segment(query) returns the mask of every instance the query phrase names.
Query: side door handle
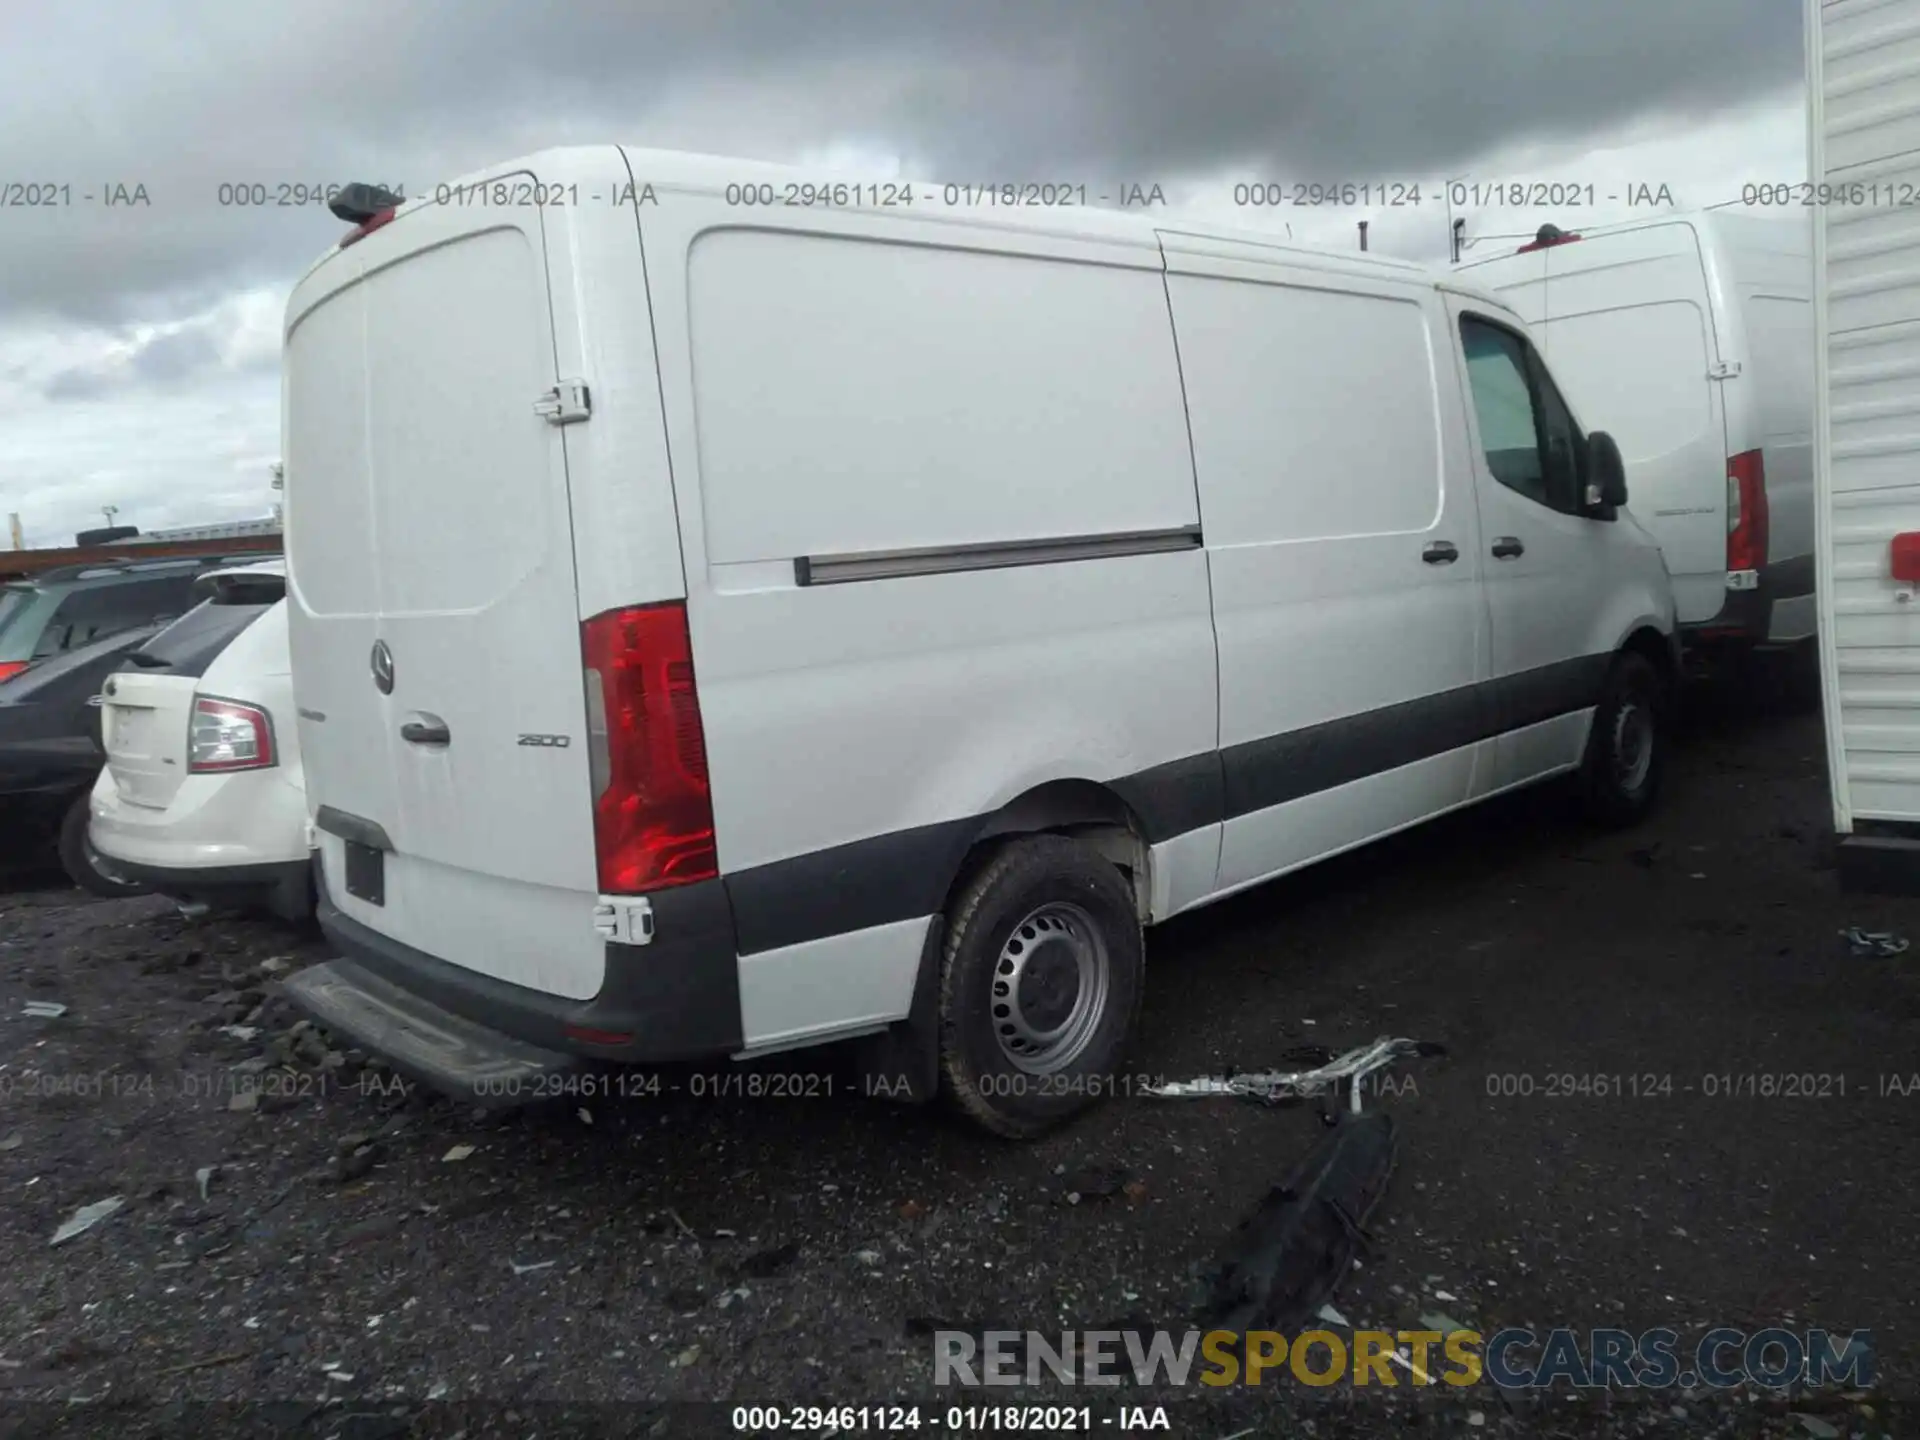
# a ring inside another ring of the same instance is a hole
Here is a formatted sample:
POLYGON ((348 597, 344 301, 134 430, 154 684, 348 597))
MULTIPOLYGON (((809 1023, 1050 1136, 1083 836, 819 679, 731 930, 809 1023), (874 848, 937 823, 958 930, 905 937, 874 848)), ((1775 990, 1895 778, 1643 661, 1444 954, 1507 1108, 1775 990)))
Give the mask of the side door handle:
POLYGON ((1496 539, 1491 549, 1493 557, 1499 559, 1510 559, 1524 554, 1524 545, 1518 537, 1510 536, 1503 536, 1496 539))
POLYGON ((1437 541, 1428 545, 1423 552, 1422 559, 1426 564, 1451 564, 1458 558, 1458 548, 1450 541, 1437 541))
POLYGON ((401 739, 414 744, 432 746, 447 746, 450 742, 450 732, 446 724, 435 717, 426 717, 421 721, 410 721, 400 726, 401 739))

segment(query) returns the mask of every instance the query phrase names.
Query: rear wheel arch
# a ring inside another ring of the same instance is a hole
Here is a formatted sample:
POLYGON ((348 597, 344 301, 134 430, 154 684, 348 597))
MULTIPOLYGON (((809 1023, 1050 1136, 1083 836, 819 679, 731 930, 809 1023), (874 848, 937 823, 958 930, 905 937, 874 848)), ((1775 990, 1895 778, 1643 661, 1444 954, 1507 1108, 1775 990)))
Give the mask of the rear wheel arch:
POLYGON ((1105 784, 1080 778, 1061 778, 1032 787, 985 818, 974 833, 946 888, 943 912, 1008 840, 1036 834, 1055 834, 1084 843, 1122 870, 1133 890, 1137 909, 1143 925, 1148 917, 1151 892, 1150 851, 1143 824, 1130 806, 1105 784))
POLYGON ((1677 693, 1681 675, 1680 664, 1676 654, 1676 641, 1651 626, 1643 625, 1628 635, 1619 648, 1621 652, 1637 653, 1645 657, 1660 678, 1667 702, 1671 706, 1677 693))

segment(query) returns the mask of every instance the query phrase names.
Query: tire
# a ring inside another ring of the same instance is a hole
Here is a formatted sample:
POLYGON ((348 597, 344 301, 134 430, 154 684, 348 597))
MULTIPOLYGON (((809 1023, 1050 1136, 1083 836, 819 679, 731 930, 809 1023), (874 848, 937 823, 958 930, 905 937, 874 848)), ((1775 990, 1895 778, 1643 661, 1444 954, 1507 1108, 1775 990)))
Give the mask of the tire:
POLYGON ((133 897, 150 893, 148 888, 135 882, 118 880, 101 868, 103 863, 91 845, 87 835, 90 813, 90 792, 83 792, 69 807, 61 823, 57 842, 60 861, 67 876, 76 886, 95 896, 112 899, 133 897))
POLYGON ((1628 827, 1647 817, 1657 801, 1664 772, 1669 735, 1670 695, 1657 670, 1643 655, 1628 651, 1616 657, 1604 684, 1579 777, 1579 794, 1585 814, 1595 823, 1608 828, 1628 827))
POLYGON ((961 1114, 988 1132, 1008 1138, 1029 1139, 1069 1119, 1112 1091, 1143 991, 1144 945, 1131 884, 1117 867, 1082 844, 1054 835, 1037 835, 1007 843, 973 877, 948 910, 939 1002, 939 1055, 942 1092, 961 1114))

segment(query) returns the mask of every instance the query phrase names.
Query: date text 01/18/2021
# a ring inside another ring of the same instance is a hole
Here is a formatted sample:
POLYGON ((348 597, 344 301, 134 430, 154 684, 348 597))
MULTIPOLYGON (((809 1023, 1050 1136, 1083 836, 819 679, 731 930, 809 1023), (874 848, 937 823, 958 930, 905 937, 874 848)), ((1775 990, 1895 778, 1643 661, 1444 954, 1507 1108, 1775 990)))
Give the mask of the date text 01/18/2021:
POLYGON ((915 1432, 928 1425, 950 1434, 1021 1433, 1091 1434, 1103 1431, 1170 1431, 1171 1425, 1164 1406, 1119 1406, 1110 1414, 1096 1415, 1093 1406, 1025 1406, 963 1405, 925 1413, 917 1406, 872 1406, 752 1405, 732 1407, 731 1424, 733 1431, 752 1434, 848 1434, 860 1432, 915 1432))

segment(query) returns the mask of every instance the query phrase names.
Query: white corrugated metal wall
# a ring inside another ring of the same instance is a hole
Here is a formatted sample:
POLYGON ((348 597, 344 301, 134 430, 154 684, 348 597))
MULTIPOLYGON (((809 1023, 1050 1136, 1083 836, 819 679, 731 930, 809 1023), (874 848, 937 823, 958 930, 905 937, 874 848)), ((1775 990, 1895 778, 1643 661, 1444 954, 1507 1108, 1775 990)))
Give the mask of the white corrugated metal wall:
POLYGON ((1850 832, 1855 818, 1920 820, 1920 594, 1890 578, 1890 540, 1895 533, 1920 529, 1920 0, 1809 0, 1808 46, 1811 177, 1816 186, 1847 186, 1844 194, 1814 192, 1815 210, 1816 322, 1816 544, 1829 755, 1837 829, 1850 832))

